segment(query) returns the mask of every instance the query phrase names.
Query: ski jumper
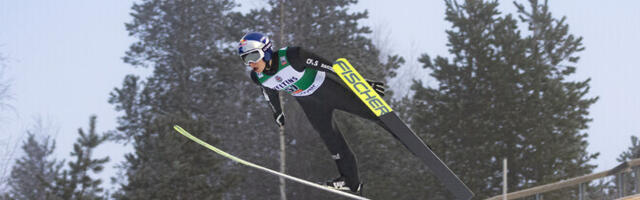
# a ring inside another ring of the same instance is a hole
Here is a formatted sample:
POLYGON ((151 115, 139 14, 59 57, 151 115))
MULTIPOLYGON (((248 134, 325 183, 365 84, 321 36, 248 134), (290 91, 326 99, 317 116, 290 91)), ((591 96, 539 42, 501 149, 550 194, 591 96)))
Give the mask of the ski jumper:
POLYGON ((345 177, 347 186, 355 189, 360 183, 356 159, 352 151, 349 147, 333 118, 333 111, 337 109, 374 121, 389 132, 393 134, 368 108, 342 81, 333 71, 331 62, 299 47, 287 47, 273 53, 271 61, 262 73, 251 72, 250 75, 253 81, 260 86, 273 111, 276 115, 282 113, 278 92, 283 91, 292 95, 301 106, 311 124, 321 137, 336 163, 341 176, 345 177))

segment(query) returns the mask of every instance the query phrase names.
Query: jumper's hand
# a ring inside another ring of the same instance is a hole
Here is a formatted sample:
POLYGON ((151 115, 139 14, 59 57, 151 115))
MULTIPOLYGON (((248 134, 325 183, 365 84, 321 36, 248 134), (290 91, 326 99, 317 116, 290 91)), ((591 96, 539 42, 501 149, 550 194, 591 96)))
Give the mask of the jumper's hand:
POLYGON ((384 97, 385 94, 384 93, 385 90, 384 85, 386 85, 382 82, 374 81, 370 80, 366 80, 376 92, 377 93, 382 97, 384 97))

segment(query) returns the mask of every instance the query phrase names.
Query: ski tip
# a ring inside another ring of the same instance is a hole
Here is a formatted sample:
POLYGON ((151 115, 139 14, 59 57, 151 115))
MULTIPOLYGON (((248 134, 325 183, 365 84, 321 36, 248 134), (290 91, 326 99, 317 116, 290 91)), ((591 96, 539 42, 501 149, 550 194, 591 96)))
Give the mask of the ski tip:
POLYGON ((188 132, 178 125, 174 125, 173 127, 175 131, 176 130, 179 133, 187 137, 189 137, 192 135, 188 133, 188 132))

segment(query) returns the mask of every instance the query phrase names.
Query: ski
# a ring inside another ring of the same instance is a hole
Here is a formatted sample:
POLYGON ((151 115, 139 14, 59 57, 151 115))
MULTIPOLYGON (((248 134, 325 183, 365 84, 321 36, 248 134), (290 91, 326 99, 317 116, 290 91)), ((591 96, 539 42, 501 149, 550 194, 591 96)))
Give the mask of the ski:
POLYGON ((201 145, 222 156, 232 160, 240 164, 253 168, 278 176, 309 186, 332 193, 346 197, 359 200, 370 200, 367 198, 363 197, 352 194, 342 191, 334 189, 302 179, 272 170, 236 157, 213 146, 207 143, 192 135, 181 127, 177 125, 174 125, 173 128, 178 132, 184 136, 201 145))
POLYGON ((344 82, 370 109, 398 138, 407 148, 411 152, 422 160, 433 173, 450 192, 459 200, 467 200, 472 198, 474 194, 457 176, 454 172, 451 171, 445 163, 441 161, 433 151, 396 115, 391 108, 372 88, 366 81, 345 58, 341 58, 334 62, 332 67, 335 73, 339 75, 344 82))

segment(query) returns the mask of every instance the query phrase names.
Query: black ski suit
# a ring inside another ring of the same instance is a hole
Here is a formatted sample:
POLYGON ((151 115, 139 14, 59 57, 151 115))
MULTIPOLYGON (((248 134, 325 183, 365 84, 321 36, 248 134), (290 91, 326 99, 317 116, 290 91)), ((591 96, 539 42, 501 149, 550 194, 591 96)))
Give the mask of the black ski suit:
MULTIPOLYGON (((360 181, 358 173, 356 158, 346 142, 343 135, 336 126, 336 122, 333 118, 333 111, 338 109, 376 122, 389 132, 392 133, 370 110, 342 81, 332 69, 332 62, 318 56, 299 47, 289 47, 273 53, 271 58, 272 63, 268 65, 261 75, 253 71, 249 74, 256 84, 260 85, 276 116, 281 113, 280 102, 278 96, 278 91, 264 85, 260 80, 259 76, 275 75, 278 71, 282 70, 277 62, 288 64, 298 72, 302 72, 309 68, 326 74, 324 80, 314 92, 305 96, 296 96, 295 98, 303 109, 309 121, 313 127, 318 133, 325 143, 337 165, 339 172, 345 179, 346 185, 351 188, 357 188, 360 181), (282 59, 280 54, 286 54, 286 59, 282 59)), ((275 88, 285 91, 287 90, 276 86, 275 88)), ((279 81, 287 82, 281 78, 280 77, 279 81)))

